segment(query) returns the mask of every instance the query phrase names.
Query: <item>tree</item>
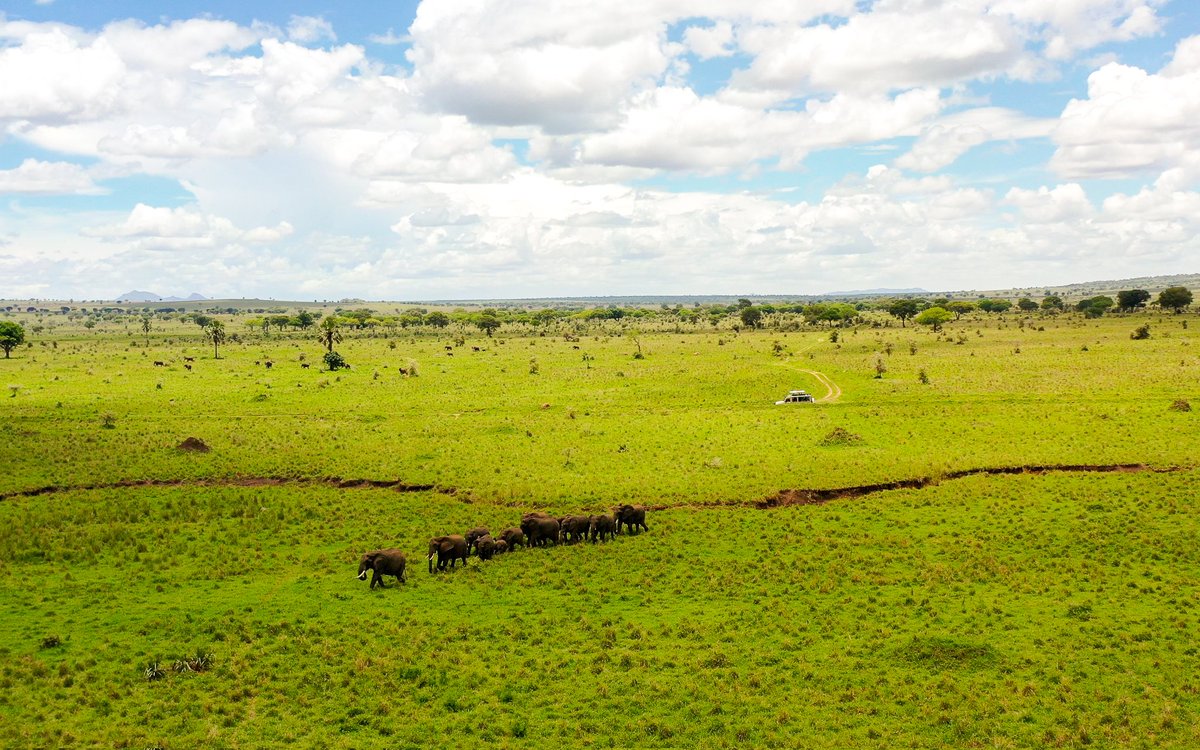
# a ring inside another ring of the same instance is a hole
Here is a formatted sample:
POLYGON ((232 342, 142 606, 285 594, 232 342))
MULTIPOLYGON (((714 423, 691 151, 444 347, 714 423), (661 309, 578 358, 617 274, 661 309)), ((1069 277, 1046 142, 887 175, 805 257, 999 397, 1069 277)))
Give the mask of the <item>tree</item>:
POLYGON ((1027 297, 1018 300, 1017 305, 1022 311, 1029 312, 1038 309, 1038 303, 1027 297))
POLYGON ((438 311, 434 311, 425 316, 424 322, 429 325, 440 328, 443 328, 449 325, 451 319, 445 313, 438 311))
POLYGON ((1186 288, 1181 286, 1177 286, 1168 288, 1161 292, 1158 298, 1158 304, 1163 308, 1170 308, 1177 314, 1184 308, 1189 306, 1193 300, 1192 292, 1186 288))
POLYGON ((975 303, 963 300, 956 300, 949 303, 943 307, 954 315, 955 320, 960 319, 963 315, 976 309, 975 303))
POLYGON ((1060 311, 1064 309, 1064 304, 1062 298, 1056 295, 1046 295, 1040 304, 1041 309, 1045 311, 1060 311))
POLYGON ((320 325, 318 339, 323 343, 326 348, 328 353, 332 353, 334 344, 342 341, 342 337, 337 319, 331 316, 323 320, 320 325))
POLYGON ((1138 308, 1142 307, 1150 300, 1151 296, 1148 291, 1140 289, 1118 291, 1117 305, 1120 310, 1124 312, 1131 312, 1138 308))
POLYGON ((502 324, 495 310, 489 309, 485 309, 476 316, 474 321, 475 325, 485 332, 488 337, 492 337, 495 330, 497 330, 502 324))
POLYGON ((1102 295, 1081 300, 1076 303, 1076 310, 1084 313, 1087 318, 1097 318, 1103 316, 1105 312, 1116 304, 1110 297, 1102 295))
POLYGON ((750 328, 759 328, 762 324, 763 314, 761 310, 755 307, 751 306, 742 308, 739 313, 740 320, 744 325, 750 328))
POLYGON ((889 314, 901 320, 903 328, 906 320, 916 315, 919 310, 919 305, 916 300, 908 299, 893 300, 887 305, 886 309, 889 314))
POLYGON ((141 327, 146 337, 146 346, 149 347, 149 334, 152 329, 152 321, 151 316, 147 315, 142 317, 141 322, 141 327))
POLYGON ((1011 301, 1000 299, 982 299, 977 303, 977 307, 984 312, 989 312, 1003 313, 1010 309, 1012 305, 1011 301))
POLYGON ((4 351, 6 359, 10 357, 10 351, 25 342, 25 332, 22 326, 12 321, 0 321, 0 346, 4 351))
POLYGON ((918 324, 931 326, 933 331, 940 331, 943 324, 950 321, 953 317, 952 313, 944 308, 935 306, 927 309, 918 314, 913 320, 918 324))
POLYGON ((212 343, 214 347, 214 359, 219 359, 218 346, 226 341, 226 334, 224 325, 221 321, 214 319, 210 319, 209 323, 203 329, 205 335, 212 343))
POLYGON ((303 310, 294 317, 294 324, 301 329, 306 329, 312 326, 316 322, 316 317, 313 313, 306 310, 303 310))

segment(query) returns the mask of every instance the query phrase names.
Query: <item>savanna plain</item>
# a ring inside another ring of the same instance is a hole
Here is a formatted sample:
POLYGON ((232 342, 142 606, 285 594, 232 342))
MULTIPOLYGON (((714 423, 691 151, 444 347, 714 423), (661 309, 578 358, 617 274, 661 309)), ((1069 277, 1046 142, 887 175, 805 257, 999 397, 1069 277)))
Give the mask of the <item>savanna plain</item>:
MULTIPOLYGON (((974 312, 935 331, 871 314, 845 329, 801 324, 734 331, 733 321, 678 324, 658 319, 506 324, 489 336, 472 326, 345 332, 337 348, 352 369, 326 371, 315 332, 255 330, 223 315, 235 337, 215 350, 193 323, 159 315, 145 331, 134 316, 112 316, 89 328, 49 315, 0 369, 0 712, 0 747, 229 748, 589 747, 1006 748, 1047 747, 1193 748, 1200 746, 1200 509, 1198 412, 1183 409, 1200 398, 1199 317, 1155 312, 1101 316, 974 312), (647 530, 608 541, 525 549, 430 575, 424 554, 430 537, 517 525, 523 511, 602 513, 623 502, 648 506, 647 530), (362 552, 389 546, 408 552, 408 581, 373 589, 355 577, 362 552), (808 389, 816 403, 775 405, 790 389, 808 389), (210 452, 179 449, 192 436, 210 452)), ((39 315, 13 316, 31 330, 39 315)))

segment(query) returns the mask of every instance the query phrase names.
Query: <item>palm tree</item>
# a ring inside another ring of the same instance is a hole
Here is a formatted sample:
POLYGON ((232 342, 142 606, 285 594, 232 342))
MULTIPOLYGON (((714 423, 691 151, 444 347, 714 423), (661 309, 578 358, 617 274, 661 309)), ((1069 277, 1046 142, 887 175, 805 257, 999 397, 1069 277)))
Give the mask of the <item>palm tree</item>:
POLYGON ((331 316, 324 319, 319 326, 320 330, 319 339, 326 347, 328 352, 332 353, 334 344, 342 341, 342 337, 340 333, 338 323, 335 317, 331 316))
POLYGON ((149 347, 149 334, 152 329, 152 321, 150 316, 148 315, 142 317, 141 327, 146 337, 146 346, 149 347))
POLYGON ((226 337, 224 324, 220 320, 213 319, 203 329, 205 336, 213 343, 214 349, 214 359, 219 359, 218 346, 226 341, 226 337))

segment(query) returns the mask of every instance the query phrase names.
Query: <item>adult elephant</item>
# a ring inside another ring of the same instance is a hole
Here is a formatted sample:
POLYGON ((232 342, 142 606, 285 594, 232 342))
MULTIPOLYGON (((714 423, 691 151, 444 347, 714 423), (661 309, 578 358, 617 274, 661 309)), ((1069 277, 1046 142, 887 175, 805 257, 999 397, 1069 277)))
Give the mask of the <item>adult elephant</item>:
POLYGON ((373 589, 376 585, 386 587, 382 577, 388 575, 396 577, 399 582, 405 582, 406 554, 399 549, 389 548, 364 553, 360 561, 359 571, 357 576, 359 580, 365 580, 368 571, 373 571, 372 579, 369 588, 373 589))
POLYGON ((485 527, 476 527, 466 532, 465 536, 468 546, 468 554, 475 548, 476 542, 479 539, 486 536, 490 536, 490 531, 485 527))
POLYGON ((588 516, 567 515, 560 520, 560 526, 562 538, 564 542, 576 542, 581 541, 587 538, 589 528, 590 520, 588 516))
POLYGON ((523 531, 517 527, 511 527, 504 530, 499 534, 498 541, 504 541, 510 551, 514 550, 518 546, 524 546, 526 543, 526 537, 523 531))
POLYGON ((434 563, 433 559, 436 553, 437 559, 437 570, 444 571, 449 566, 454 567, 460 558, 466 567, 468 555, 468 548, 466 538, 460 535, 450 535, 432 538, 429 544, 428 558, 429 572, 434 573, 434 563))
POLYGON ((556 544, 558 540, 560 528, 558 520, 544 514, 528 514, 522 518, 520 529, 526 537, 530 546, 543 546, 547 543, 556 544))
POLYGON ((622 526, 628 528, 631 532, 639 528, 648 531, 645 521, 646 511, 645 506, 636 506, 627 504, 623 504, 614 508, 614 515, 616 526, 616 533, 621 533, 622 526))
POLYGON ((588 536, 593 543, 604 540, 606 537, 610 539, 615 535, 615 520, 611 515, 604 514, 590 516, 589 521, 588 536))

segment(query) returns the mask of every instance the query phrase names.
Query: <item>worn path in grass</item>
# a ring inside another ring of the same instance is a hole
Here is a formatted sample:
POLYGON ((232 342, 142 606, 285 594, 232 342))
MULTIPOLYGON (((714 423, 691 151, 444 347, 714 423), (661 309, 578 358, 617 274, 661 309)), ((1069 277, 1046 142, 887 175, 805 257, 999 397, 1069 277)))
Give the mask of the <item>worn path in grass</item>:
MULTIPOLYGON (((1184 466, 1155 467, 1145 464, 1081 464, 1077 465, 1030 465, 999 467, 985 467, 955 471, 933 477, 921 477, 884 483, 815 489, 784 489, 773 495, 758 499, 708 504, 649 504, 649 509, 658 510, 677 508, 724 508, 738 506, 764 509, 790 505, 807 505, 822 504, 833 500, 853 498, 899 489, 920 489, 948 481, 979 475, 1045 474, 1050 473, 1139 473, 1143 472, 1166 473, 1191 470, 1196 467, 1184 466)), ((348 479, 340 477, 310 477, 246 476, 233 478, 202 479, 136 480, 66 486, 54 485, 0 494, 0 501, 18 497, 29 497, 70 491, 183 486, 210 487, 244 487, 290 485, 324 485, 344 489, 388 489, 399 492, 421 492, 434 491, 449 495, 457 495, 461 492, 455 488, 425 484, 411 484, 398 480, 370 479, 348 479)), ((529 504, 495 501, 488 504, 500 506, 523 506, 529 504)), ((471 493, 461 493, 470 501, 471 493)))

